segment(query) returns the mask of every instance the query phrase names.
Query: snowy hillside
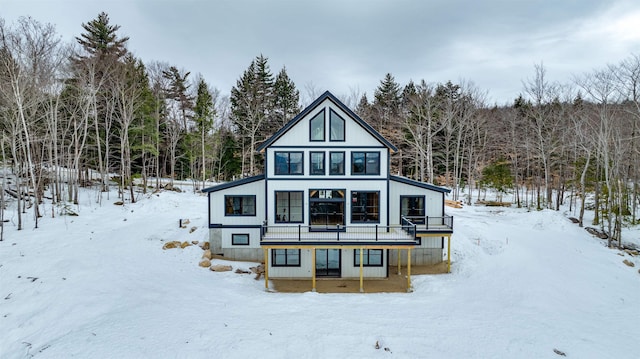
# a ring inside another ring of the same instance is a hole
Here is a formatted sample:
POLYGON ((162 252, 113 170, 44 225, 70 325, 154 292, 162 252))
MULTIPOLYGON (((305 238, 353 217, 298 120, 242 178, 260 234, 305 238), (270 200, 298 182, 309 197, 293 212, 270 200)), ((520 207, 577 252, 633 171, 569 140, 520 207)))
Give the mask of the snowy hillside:
MULTIPOLYGON (((371 294, 265 293, 264 282, 253 280, 253 275, 210 271, 197 266, 203 251, 197 246, 163 251, 162 244, 168 241, 204 241, 207 237, 207 208, 205 196, 167 191, 146 196, 136 204, 114 205, 115 195, 98 207, 93 192, 84 192, 79 215, 40 219, 40 228, 17 231, 8 222, 0 249, 0 358, 463 358, 560 358, 563 354, 570 358, 640 358, 638 338, 640 319, 640 259, 609 248, 567 219, 565 213, 550 211, 531 212, 508 208, 469 207, 448 210, 455 218, 451 274, 413 276, 414 293, 371 294), (190 219, 186 228, 179 228, 179 219, 190 219), (634 268, 624 264, 624 259, 636 264, 634 268)), ((215 261, 245 270, 255 264, 215 261)), ((625 236, 639 242, 640 231, 626 231, 625 236)))

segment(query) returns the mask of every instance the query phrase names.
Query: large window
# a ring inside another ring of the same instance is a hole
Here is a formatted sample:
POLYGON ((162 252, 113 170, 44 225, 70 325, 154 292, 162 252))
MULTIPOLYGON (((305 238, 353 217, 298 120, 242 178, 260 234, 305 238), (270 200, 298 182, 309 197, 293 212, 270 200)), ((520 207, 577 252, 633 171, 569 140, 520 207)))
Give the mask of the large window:
MULTIPOLYGON (((383 249, 365 249, 363 252, 363 258, 362 265, 366 267, 371 266, 383 266, 383 249)), ((360 250, 355 248, 354 253, 354 266, 360 266, 360 250)))
POLYGON ((300 249, 272 249, 272 264, 274 267, 283 266, 289 266, 300 267, 300 249))
POLYGON ((310 152, 310 174, 313 175, 324 175, 325 173, 325 153, 323 152, 310 152))
POLYGON ((229 195, 225 197, 225 216, 256 216, 256 195, 229 195))
POLYGON ((351 163, 351 175, 380 175, 380 152, 352 152, 351 163))
POLYGON ((232 234, 232 245, 249 245, 249 234, 232 234))
POLYGON ((379 223, 379 192, 356 191, 352 191, 351 212, 351 222, 374 222, 379 223))
POLYGON ((336 113, 332 110, 330 110, 330 141, 345 141, 345 121, 336 113))
POLYGON ((403 216, 407 218, 414 223, 419 224, 425 224, 425 196, 401 196, 400 199, 401 216, 403 216))
POLYGON ((275 152, 275 174, 279 175, 292 174, 303 174, 303 152, 275 152))
POLYGON ((345 190, 325 189, 311 189, 309 194, 310 210, 310 224, 317 227, 311 229, 319 230, 335 230, 338 225, 344 225, 345 190))
POLYGON ((345 153, 343 152, 330 152, 330 174, 333 175, 344 175, 344 163, 345 153))
POLYGON ((315 116, 310 120, 310 141, 325 141, 325 118, 324 114, 325 114, 324 110, 323 110, 315 116))
POLYGON ((299 223, 303 222, 303 192, 301 191, 291 192, 277 191, 275 192, 276 212, 276 216, 275 223, 299 223))

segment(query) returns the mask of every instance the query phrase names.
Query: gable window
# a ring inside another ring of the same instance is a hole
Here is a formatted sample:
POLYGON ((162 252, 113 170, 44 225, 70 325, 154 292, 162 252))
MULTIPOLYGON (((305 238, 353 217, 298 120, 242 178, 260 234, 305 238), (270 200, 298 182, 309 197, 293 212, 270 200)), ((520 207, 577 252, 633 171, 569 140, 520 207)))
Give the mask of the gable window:
POLYGON ((362 191, 352 191, 351 223, 364 222, 379 222, 379 191, 372 192, 362 191))
POLYGON ((225 198, 225 216, 256 216, 256 195, 226 195, 225 198))
POLYGON ((351 175, 380 175, 380 152, 352 152, 351 163, 351 175))
POLYGON ((401 216, 405 217, 414 223, 419 224, 425 224, 425 196, 401 196, 400 199, 401 216))
POLYGON ((343 152, 330 152, 330 175, 344 175, 344 161, 345 153, 343 152))
POLYGON ((323 110, 315 116, 310 120, 310 141, 325 141, 325 118, 324 114, 325 114, 324 110, 323 110))
POLYGON ((276 213, 275 223, 301 223, 303 220, 303 192, 301 191, 290 192, 280 191, 275 191, 276 213))
POLYGON ((249 245, 249 234, 232 234, 232 245, 249 245))
MULTIPOLYGON (((365 249, 363 252, 363 266, 366 267, 383 266, 383 249, 365 249)), ((354 266, 360 266, 360 250, 355 248, 354 253, 354 266)))
POLYGON ((345 141, 345 121, 337 113, 330 109, 330 141, 345 141))
POLYGON ((303 174, 303 152, 275 152, 275 175, 281 175, 292 174, 299 175, 303 174))
POLYGON ((281 266, 289 266, 300 267, 300 249, 272 249, 272 264, 274 267, 281 266))
POLYGON ((310 152, 310 174, 313 175, 324 175, 325 173, 325 153, 323 152, 310 152))

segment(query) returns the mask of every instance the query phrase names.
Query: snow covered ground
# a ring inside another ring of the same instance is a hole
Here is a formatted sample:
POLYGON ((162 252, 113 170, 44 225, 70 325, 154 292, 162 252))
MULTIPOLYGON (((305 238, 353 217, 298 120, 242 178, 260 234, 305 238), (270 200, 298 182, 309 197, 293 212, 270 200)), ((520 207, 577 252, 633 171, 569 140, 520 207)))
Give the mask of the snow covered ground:
MULTIPOLYGON (((530 212, 513 208, 468 207, 448 210, 455 218, 451 274, 413 276, 414 293, 368 294, 273 293, 264 291, 264 281, 254 281, 253 275, 210 271, 197 266, 203 251, 197 246, 163 251, 162 244, 168 241, 204 241, 207 237, 206 196, 166 191, 145 196, 137 203, 114 206, 115 194, 100 206, 95 203, 95 192, 84 192, 78 216, 42 217, 39 228, 18 231, 8 222, 0 249, 0 358, 469 358, 561 358, 560 352, 571 358, 640 358, 638 339, 640 319, 640 259, 605 247, 603 242, 567 220, 568 213, 549 211, 530 212), (188 228, 178 228, 179 219, 190 219, 188 228), (624 258, 636 264, 633 268, 623 264, 624 258)), ((626 230, 625 237, 640 243, 640 230, 626 230)), ((243 270, 255 264, 217 261, 243 270)))

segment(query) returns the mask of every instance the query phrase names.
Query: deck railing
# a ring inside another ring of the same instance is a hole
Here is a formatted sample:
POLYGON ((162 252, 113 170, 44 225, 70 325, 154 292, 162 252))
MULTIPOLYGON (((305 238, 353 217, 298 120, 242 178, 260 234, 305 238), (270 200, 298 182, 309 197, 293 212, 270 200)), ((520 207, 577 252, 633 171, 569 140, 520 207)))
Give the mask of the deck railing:
POLYGON ((406 242, 415 240, 415 226, 412 228, 406 225, 394 225, 390 226, 376 225, 358 225, 350 226, 338 225, 334 226, 316 225, 309 226, 301 225, 269 225, 263 224, 262 229, 262 241, 289 242, 297 241, 302 242, 306 241, 339 242, 406 242))
POLYGON ((416 224, 416 231, 431 231, 446 230, 453 231, 453 216, 402 216, 402 224, 416 224))

